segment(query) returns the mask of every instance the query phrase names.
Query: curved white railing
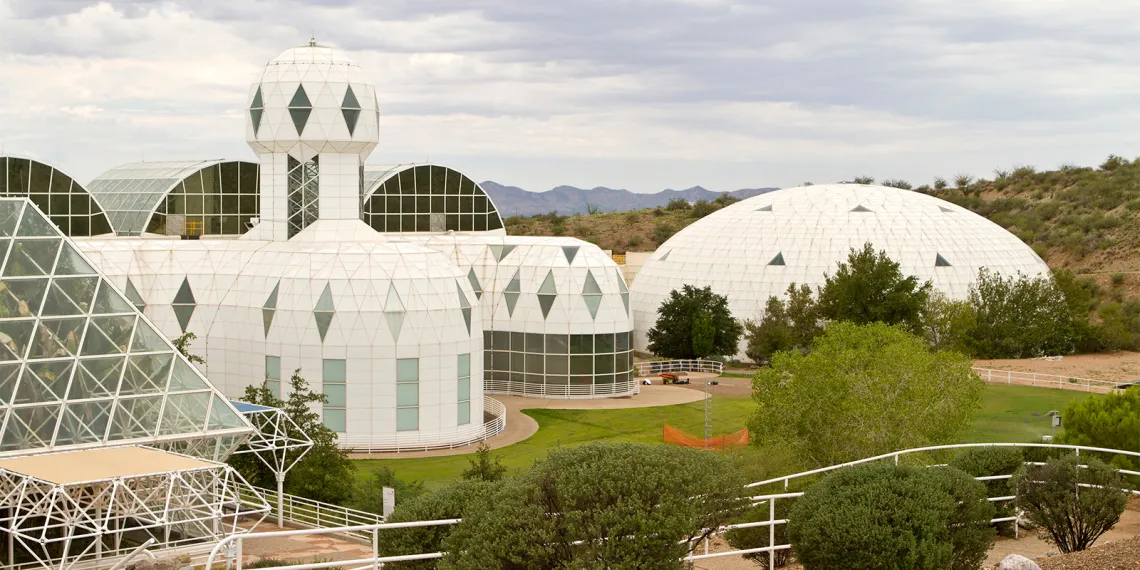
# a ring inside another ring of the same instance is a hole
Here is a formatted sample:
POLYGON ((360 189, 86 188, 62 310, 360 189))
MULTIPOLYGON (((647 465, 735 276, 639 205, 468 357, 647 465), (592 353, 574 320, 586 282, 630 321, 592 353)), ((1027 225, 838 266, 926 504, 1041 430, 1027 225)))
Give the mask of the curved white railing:
MULTIPOLYGON (((226 552, 227 566, 234 561, 238 570, 242 569, 242 546, 245 541, 288 536, 320 534, 351 533, 370 536, 373 547, 373 558, 333 562, 320 562, 283 566, 280 570, 312 570, 337 566, 349 568, 366 566, 373 567, 388 562, 435 559, 442 558, 445 553, 439 552, 380 557, 378 551, 378 532, 388 529, 460 524, 461 519, 442 520, 376 524, 347 527, 245 534, 228 536, 216 545, 210 555, 206 567, 210 568, 220 554, 226 552)), ((1017 443, 981 443, 933 446, 903 450, 827 467, 775 478, 746 485, 750 488, 783 483, 786 491, 789 481, 866 463, 888 460, 898 464, 900 457, 933 451, 982 447, 1017 447, 1065 449, 1074 451, 1078 456, 1083 451, 1127 455, 1140 458, 1140 453, 1098 447, 1052 444, 1017 443)), ((791 548, 791 544, 775 544, 775 527, 788 523, 786 519, 776 519, 776 501, 801 497, 803 492, 784 492, 748 497, 753 505, 768 504, 768 519, 723 526, 715 530, 714 535, 721 535, 735 528, 769 528, 769 546, 709 553, 707 540, 704 554, 693 554, 682 559, 686 561, 786 550, 791 548)), ((981 481, 1009 479, 1013 473, 1006 475, 976 477, 981 481)), ((1018 516, 993 518, 992 523, 1020 521, 1018 516)), ((1014 496, 987 497, 990 502, 1006 502, 1014 500, 1014 496)), ((1140 472, 1121 469, 1116 469, 1119 473, 1140 476, 1140 472)), ((775 557, 769 556, 769 568, 774 569, 775 557)), ((1129 492, 1140 495, 1140 491, 1129 492)), ((1016 523, 1013 528, 1018 532, 1016 523)))
POLYGON ((358 436, 342 435, 339 439, 340 446, 350 451, 363 453, 374 452, 424 451, 436 449, 448 449, 467 446, 490 438, 502 432, 506 426, 506 408, 502 403, 492 398, 484 397, 484 417, 491 416, 487 421, 464 437, 443 442, 438 441, 447 434, 419 434, 412 431, 385 436, 358 436))
POLYGON ((497 380, 484 380, 484 387, 485 393, 552 399, 589 399, 610 398, 630 396, 638 392, 638 383, 634 380, 600 384, 592 383, 588 385, 555 385, 497 380))
MULTIPOLYGON (((282 507, 281 518, 293 525, 303 528, 347 527, 383 523, 385 519, 382 515, 305 498, 283 492, 281 503, 282 507)), ((277 517, 277 491, 264 488, 256 488, 271 505, 270 518, 277 517)), ((367 538, 367 535, 355 535, 359 538, 367 538)))
POLYGON ((1097 393, 1106 393, 1135 384, 1140 385, 1138 382, 1117 382, 1069 376, 993 369, 978 367, 972 368, 985 381, 990 384, 1000 384, 1030 386, 1083 391, 1097 393))
POLYGON ((664 372, 705 372, 719 374, 723 374, 724 363, 717 361, 697 359, 695 360, 664 360, 639 362, 635 363, 637 376, 641 377, 658 375, 664 372))

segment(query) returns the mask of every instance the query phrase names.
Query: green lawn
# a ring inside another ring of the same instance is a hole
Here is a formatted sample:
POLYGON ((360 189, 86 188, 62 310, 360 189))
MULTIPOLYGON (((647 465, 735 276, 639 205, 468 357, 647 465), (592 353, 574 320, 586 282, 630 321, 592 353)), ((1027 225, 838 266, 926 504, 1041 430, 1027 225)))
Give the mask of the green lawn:
MULTIPOLYGON (((534 409, 524 411, 539 423, 539 431, 528 440, 494 451, 507 467, 514 470, 528 467, 554 447, 579 445, 595 441, 662 443, 662 425, 666 423, 695 435, 703 432, 703 402, 671 406, 612 410, 568 410, 534 409)), ((1067 402, 1085 397, 1083 393, 1053 389, 995 385, 987 387, 982 408, 971 432, 963 439, 968 442, 1027 441, 1050 432, 1050 420, 1042 414, 1051 410, 1062 410, 1067 402)), ((469 455, 433 458, 377 460, 358 460, 362 473, 386 465, 402 479, 424 481, 429 488, 436 488, 459 477, 468 464, 469 455)), ((754 407, 749 397, 715 396, 713 400, 714 434, 730 433, 743 428, 754 407)))

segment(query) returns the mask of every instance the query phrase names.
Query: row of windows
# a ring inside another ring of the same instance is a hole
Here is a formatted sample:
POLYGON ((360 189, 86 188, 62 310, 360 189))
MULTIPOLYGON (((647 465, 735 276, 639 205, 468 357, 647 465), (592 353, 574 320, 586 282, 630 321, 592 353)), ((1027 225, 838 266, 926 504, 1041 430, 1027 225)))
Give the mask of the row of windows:
POLYGON ((486 376, 489 380, 522 382, 553 385, 577 385, 606 384, 633 380, 633 358, 629 343, 629 332, 588 335, 552 335, 499 331, 484 331, 484 357, 486 376))
POLYGON ((147 226, 146 232, 170 235, 239 235, 245 233, 250 218, 258 216, 260 207, 259 184, 259 166, 253 163, 241 162, 225 162, 204 168, 182 180, 163 200, 156 209, 147 226))
MULTIPOLYGON (((346 361, 342 359, 323 359, 322 364, 322 380, 323 392, 327 399, 322 408, 322 421, 325 426, 338 433, 346 433, 347 383, 346 361)), ((419 427, 419 358, 397 359, 396 382, 396 415, 397 431, 417 431, 419 427)), ((458 376, 457 381, 457 425, 467 425, 471 423, 471 397, 470 354, 462 354, 457 357, 458 376)), ((265 356, 265 384, 274 397, 281 398, 281 365, 279 356, 265 356)))
POLYGON ((630 332, 575 335, 567 335, 528 333, 501 331, 484 331, 484 348, 488 350, 550 354, 596 354, 603 353, 626 352, 630 350, 630 332))
POLYGON ((387 179, 364 203, 362 213, 364 221, 379 232, 390 232, 488 231, 502 229, 502 222, 490 199, 472 180, 456 171, 442 166, 423 165, 401 171, 387 179))
POLYGON ((81 185, 65 174, 45 164, 27 159, 0 156, 0 196, 15 197, 27 197, 57 225, 68 236, 87 236, 111 233, 111 226, 106 216, 94 199, 81 185))

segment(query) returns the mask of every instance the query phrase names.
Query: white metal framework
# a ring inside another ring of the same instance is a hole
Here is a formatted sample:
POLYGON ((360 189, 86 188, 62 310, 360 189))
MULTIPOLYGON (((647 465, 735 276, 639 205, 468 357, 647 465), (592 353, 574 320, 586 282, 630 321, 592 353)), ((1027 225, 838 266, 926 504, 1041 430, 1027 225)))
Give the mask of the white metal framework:
POLYGON ((69 462, 72 469, 45 475, 42 469, 23 469, 19 458, 0 466, 0 534, 6 535, 4 555, 7 567, 21 566, 65 570, 82 560, 119 557, 150 538, 157 549, 196 542, 213 541, 239 533, 237 518, 253 516, 262 519, 270 509, 261 496, 235 470, 224 464, 195 459, 147 448, 129 447, 66 452, 33 458, 57 456, 69 462), (95 455, 110 454, 126 468, 109 476, 87 478, 82 474, 85 464, 95 455), (151 471, 146 465, 160 465, 159 470, 151 471))
POLYGON ((257 429, 244 446, 235 450, 234 454, 250 453, 274 472, 277 487, 276 492, 277 506, 276 511, 278 527, 283 525, 284 499, 283 485, 287 472, 300 461, 305 454, 312 448, 313 442, 289 416, 282 409, 252 404, 246 402, 234 401, 233 406, 254 425, 257 429))

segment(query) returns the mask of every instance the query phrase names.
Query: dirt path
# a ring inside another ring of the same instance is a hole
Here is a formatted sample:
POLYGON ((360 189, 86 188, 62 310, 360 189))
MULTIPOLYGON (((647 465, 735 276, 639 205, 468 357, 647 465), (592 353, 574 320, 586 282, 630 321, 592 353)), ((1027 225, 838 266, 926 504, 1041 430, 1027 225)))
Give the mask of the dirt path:
POLYGON ((1032 359, 999 359, 974 361, 977 367, 1057 375, 1062 376, 1114 381, 1140 380, 1140 353, 1122 351, 1108 354, 1086 354, 1065 356, 1058 360, 1032 359))

